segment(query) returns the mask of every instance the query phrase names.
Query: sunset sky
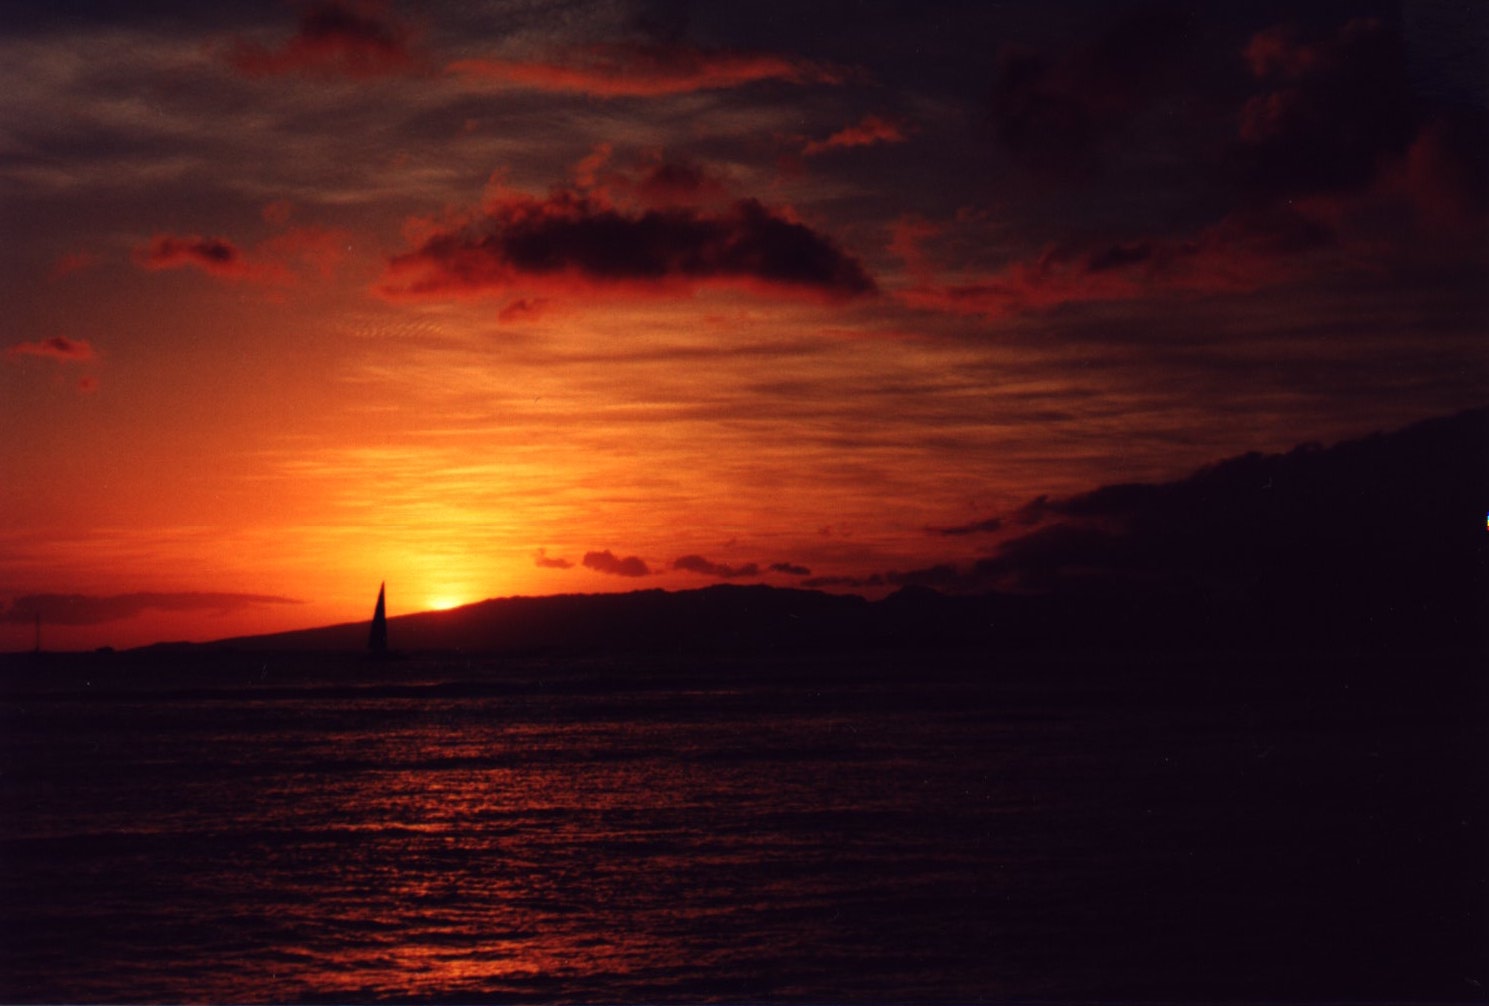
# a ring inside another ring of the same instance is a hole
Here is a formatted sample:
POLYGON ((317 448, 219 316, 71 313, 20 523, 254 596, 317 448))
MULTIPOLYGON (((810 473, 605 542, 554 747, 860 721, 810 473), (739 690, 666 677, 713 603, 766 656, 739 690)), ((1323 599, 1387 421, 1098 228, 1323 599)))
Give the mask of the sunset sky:
POLYGON ((392 614, 507 595, 699 587, 725 580, 885 594, 918 568, 969 563, 999 550, 1028 501, 1119 482, 1171 479, 1230 455, 1363 435, 1486 402, 1486 221, 1489 13, 1467 3, 1253 3, 1197 14, 1189 4, 794 2, 188 3, 4 3, 0 28, 0 650, 31 648, 36 611, 51 649, 214 638, 366 618, 384 579, 392 614))

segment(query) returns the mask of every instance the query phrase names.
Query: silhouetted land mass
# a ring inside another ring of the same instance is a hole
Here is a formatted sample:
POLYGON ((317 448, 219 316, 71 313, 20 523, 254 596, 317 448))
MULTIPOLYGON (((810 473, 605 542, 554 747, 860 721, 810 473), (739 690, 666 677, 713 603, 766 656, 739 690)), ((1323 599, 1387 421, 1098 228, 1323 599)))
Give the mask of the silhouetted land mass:
MULTIPOLYGON (((1489 538, 1484 521, 1489 499, 1489 410, 1481 409, 1325 448, 1304 445, 1284 454, 1239 456, 1170 483, 1113 485, 1066 499, 1032 501, 1010 521, 1030 528, 970 563, 896 575, 905 586, 884 600, 763 586, 720 585, 693 591, 508 598, 389 619, 389 639, 399 650, 526 654, 717 652, 788 652, 826 649, 973 646, 1020 650, 1254 651, 1258 650, 1483 651, 1489 611, 1489 538)), ((366 643, 366 622, 214 643, 244 650, 357 650, 366 643)))
MULTIPOLYGON (((407 661, 367 660, 368 622, 193 646, 181 644, 108 654, 18 654, 0 661, 0 797, 18 837, 7 843, 0 1000, 81 1001, 73 975, 92 975, 107 999, 233 999, 312 950, 332 956, 363 937, 323 931, 330 905, 372 898, 378 920, 432 912, 443 954, 452 918, 471 919, 473 947, 514 901, 540 919, 513 938, 593 921, 584 938, 609 947, 654 912, 661 932, 697 940, 705 972, 674 997, 811 1001, 1034 1001, 1056 989, 1079 1001, 1483 1001, 1489 940, 1489 681, 1485 665, 1489 412, 1482 410, 1340 445, 1234 458, 1169 484, 1114 486, 1062 500, 1039 499, 1002 523, 1022 531, 968 564, 900 576, 901 589, 883 600, 754 586, 498 600, 388 620, 388 641, 407 661), (229 960, 249 962, 249 986, 206 986, 229 960), (751 950, 731 977, 707 955, 723 945, 751 950), (468 804, 446 798, 490 778, 503 787, 468 804), (191 971, 156 989, 148 977, 179 960, 191 971), (777 894, 822 882, 818 900, 777 894), (451 830, 409 831, 419 813, 451 830), (705 909, 679 928, 676 912, 690 903, 705 909), (612 917, 610 899, 621 889, 633 900, 612 917), (608 791, 625 796, 620 808, 593 805, 608 791), (666 800, 688 784, 699 788, 680 806, 666 800), (450 891, 448 904, 404 892, 450 891)), ((522 976, 490 993, 437 991, 425 1001, 669 1001, 645 983, 578 992, 522 976)), ((288 985, 285 1000, 312 998, 313 986, 288 985)), ((400 997, 365 989, 340 1000, 400 997)))

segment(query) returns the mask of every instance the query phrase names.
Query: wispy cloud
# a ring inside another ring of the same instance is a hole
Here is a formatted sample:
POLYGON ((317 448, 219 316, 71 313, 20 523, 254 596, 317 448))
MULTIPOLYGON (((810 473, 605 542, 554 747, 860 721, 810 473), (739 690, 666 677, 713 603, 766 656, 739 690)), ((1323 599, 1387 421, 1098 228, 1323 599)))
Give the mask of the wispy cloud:
POLYGON ((92 346, 85 340, 76 340, 63 336, 55 336, 40 341, 12 344, 6 351, 9 357, 32 356, 46 358, 65 363, 82 363, 96 360, 96 354, 92 346))
POLYGON ((843 80, 843 70, 788 56, 766 53, 699 48, 681 44, 607 43, 572 49, 550 59, 528 60, 477 58, 460 60, 449 64, 448 72, 467 81, 490 81, 545 90, 578 92, 601 98, 666 96, 698 91, 729 89, 763 81, 834 84, 843 80))
POLYGON ((883 144, 904 143, 908 138, 902 125, 881 116, 869 114, 857 123, 844 128, 821 140, 808 141, 802 152, 807 156, 814 156, 834 150, 883 144))
POLYGON ((156 234, 146 244, 136 248, 133 257, 137 265, 148 270, 165 270, 190 267, 198 269, 215 277, 232 280, 283 278, 283 273, 248 261, 240 249, 226 238, 193 235, 156 234))
POLYGON ((676 570, 683 570, 703 575, 726 579, 756 577, 761 573, 758 564, 752 562, 736 566, 712 562, 700 555, 685 555, 674 560, 671 567, 676 570))
POLYGON ((220 279, 276 284, 293 284, 298 273, 311 272, 323 279, 331 275, 343 259, 350 240, 348 233, 338 229, 307 226, 288 229, 259 242, 251 251, 245 251, 228 238, 213 236, 158 234, 133 250, 133 261, 141 268, 152 271, 193 268, 220 279))

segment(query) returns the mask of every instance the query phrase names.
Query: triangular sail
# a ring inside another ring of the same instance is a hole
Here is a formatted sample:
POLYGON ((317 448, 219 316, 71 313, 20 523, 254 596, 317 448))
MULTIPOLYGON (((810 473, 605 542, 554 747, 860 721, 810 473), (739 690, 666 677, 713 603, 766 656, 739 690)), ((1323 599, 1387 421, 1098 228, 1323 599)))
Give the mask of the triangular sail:
POLYGON ((372 656, 385 656, 387 652, 387 631, 385 601, 385 582, 380 587, 370 631, 368 646, 372 656))

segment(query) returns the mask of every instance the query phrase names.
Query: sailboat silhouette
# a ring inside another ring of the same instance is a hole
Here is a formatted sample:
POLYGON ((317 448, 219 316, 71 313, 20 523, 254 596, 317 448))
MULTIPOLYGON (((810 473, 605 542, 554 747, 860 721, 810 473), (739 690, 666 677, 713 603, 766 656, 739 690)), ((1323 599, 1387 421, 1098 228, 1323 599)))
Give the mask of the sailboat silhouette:
POLYGON ((385 582, 380 585, 379 592, 369 634, 368 647, 370 655, 375 658, 384 658, 388 657, 387 638, 387 629, 385 595, 385 582))

